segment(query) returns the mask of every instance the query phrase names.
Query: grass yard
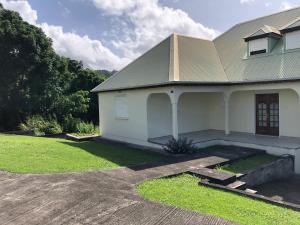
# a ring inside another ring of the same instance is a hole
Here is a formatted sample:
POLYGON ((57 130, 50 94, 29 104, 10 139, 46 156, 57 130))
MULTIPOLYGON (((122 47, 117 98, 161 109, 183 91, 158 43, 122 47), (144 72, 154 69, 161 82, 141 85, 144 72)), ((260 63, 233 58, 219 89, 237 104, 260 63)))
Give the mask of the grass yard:
POLYGON ((225 172, 234 173, 243 173, 249 170, 254 169, 265 164, 267 164, 277 159, 278 157, 266 154, 262 154, 262 155, 253 156, 245 159, 244 160, 240 160, 230 165, 226 165, 219 168, 218 169, 225 172))
POLYGON ((160 159, 164 156, 157 154, 135 149, 90 141, 82 142, 76 142, 63 139, 53 138, 32 137, 28 136, 8 135, 0 135, 0 170, 21 173, 50 173, 57 172, 80 171, 97 170, 101 169, 114 168, 121 166, 126 166, 155 161, 160 159))
POLYGON ((259 201, 244 197, 235 194, 212 189, 204 186, 199 186, 198 183, 199 179, 190 175, 181 175, 181 176, 170 178, 164 178, 148 181, 138 186, 138 192, 147 199, 164 203, 182 208, 216 216, 224 219, 242 224, 253 225, 275 225, 282 224, 291 225, 295 224, 299 225, 300 217, 300 213, 295 211, 276 206, 259 201))

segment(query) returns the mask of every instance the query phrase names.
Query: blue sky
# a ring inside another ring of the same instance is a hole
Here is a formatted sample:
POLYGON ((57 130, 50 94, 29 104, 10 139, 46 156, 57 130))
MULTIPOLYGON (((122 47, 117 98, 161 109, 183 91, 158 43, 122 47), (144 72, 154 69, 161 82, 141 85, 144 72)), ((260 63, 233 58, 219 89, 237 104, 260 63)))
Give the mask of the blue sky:
POLYGON ((206 39, 212 39, 237 23, 300 5, 300 0, 208 0, 93 0, 0 0, 5 8, 18 11, 24 20, 42 28, 47 35, 52 38, 54 47, 57 53, 72 58, 83 61, 84 65, 96 69, 119 69, 174 32, 206 39))

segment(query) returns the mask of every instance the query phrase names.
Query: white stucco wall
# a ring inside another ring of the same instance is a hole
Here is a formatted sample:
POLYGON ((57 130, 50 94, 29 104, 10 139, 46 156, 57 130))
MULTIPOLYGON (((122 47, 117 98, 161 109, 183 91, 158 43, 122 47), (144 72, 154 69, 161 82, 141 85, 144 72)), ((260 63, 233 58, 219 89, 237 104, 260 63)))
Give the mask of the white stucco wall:
POLYGON ((118 91, 110 92, 103 92, 98 94, 100 126, 101 135, 105 138, 127 142, 135 144, 153 147, 158 147, 148 142, 148 119, 147 104, 148 96, 153 93, 164 93, 166 94, 158 94, 159 97, 149 98, 152 104, 149 110, 156 113, 154 116, 150 114, 151 124, 152 124, 149 128, 150 135, 155 136, 156 132, 159 136, 171 134, 172 130, 172 123, 170 99, 167 94, 171 90, 166 88, 158 88, 154 89, 146 89, 132 90, 117 92, 118 91), (125 96, 128 110, 128 119, 124 119, 116 118, 115 109, 115 100, 117 96, 125 96), (159 127, 155 125, 161 125, 159 127))
POLYGON ((149 138, 159 137, 164 136, 171 135, 172 133, 172 108, 170 98, 167 94, 151 94, 148 99, 147 105, 148 109, 147 113, 148 113, 147 117, 148 125, 148 134, 149 138))
POLYGON ((185 133, 204 130, 211 129, 220 130, 224 130, 224 106, 223 97, 222 93, 185 93, 180 96, 178 103, 178 115, 179 133, 185 133))
POLYGON ((279 132, 280 136, 300 137, 300 122, 299 118, 300 112, 299 100, 297 95, 295 91, 287 89, 288 90, 256 91, 248 91, 234 92, 231 97, 230 102, 230 130, 233 131, 240 132, 255 133, 255 94, 270 93, 279 93, 279 98, 280 116, 279 121, 280 119, 279 132))
POLYGON ((229 125, 230 131, 243 132, 251 133, 255 133, 255 95, 253 91, 247 91, 243 92, 236 92, 232 94, 230 98, 229 117, 229 125))
POLYGON ((299 99, 297 95, 297 93, 292 90, 281 90, 279 93, 279 101, 280 113, 279 111, 280 116, 279 118, 280 122, 279 126, 280 130, 280 134, 281 136, 285 136, 300 137, 300 120, 299 118, 300 114, 300 110, 299 99))
POLYGON ((205 130, 209 128, 209 120, 207 119, 209 114, 209 107, 207 95, 206 95, 202 93, 185 93, 180 96, 178 103, 178 123, 179 133, 184 133, 196 131, 205 130))
POLYGON ((222 93, 212 93, 210 94, 209 95, 209 119, 209 129, 220 130, 224 130, 225 125, 225 121, 224 112, 225 114, 224 107, 224 98, 222 93))
POLYGON ((101 135, 106 138, 138 144, 143 144, 147 139, 147 113, 146 109, 147 99, 147 93, 144 91, 125 91, 121 93, 126 95, 128 106, 128 119, 120 119, 116 118, 115 113, 115 97, 121 94, 120 93, 114 92, 105 92, 98 95, 99 102, 100 122, 101 135))

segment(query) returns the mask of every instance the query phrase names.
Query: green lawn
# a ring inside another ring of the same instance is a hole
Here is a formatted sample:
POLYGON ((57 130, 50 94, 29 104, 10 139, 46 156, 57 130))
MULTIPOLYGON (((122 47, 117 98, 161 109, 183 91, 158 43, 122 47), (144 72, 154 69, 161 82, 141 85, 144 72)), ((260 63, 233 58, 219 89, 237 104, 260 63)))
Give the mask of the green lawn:
POLYGON ((262 154, 262 155, 253 156, 245 159, 244 160, 240 160, 230 165, 226 165, 219 168, 218 169, 225 172, 234 173, 243 173, 249 170, 254 169, 265 164, 267 164, 277 159, 278 157, 266 154, 262 154))
POLYGON ((148 199, 183 208, 203 213, 217 216, 224 219, 242 224, 255 225, 262 225, 295 224, 300 225, 300 213, 295 211, 276 206, 231 193, 221 191, 198 185, 199 179, 189 175, 181 175, 181 176, 170 178, 165 178, 148 181, 138 186, 138 192, 143 196, 148 199))
POLYGON ((112 145, 89 141, 83 142, 76 142, 63 139, 10 135, 0 135, 0 170, 4 170, 12 172, 25 173, 49 173, 56 172, 79 171, 97 170, 100 169, 115 168, 121 166, 126 166, 144 163, 162 159, 161 155, 140 150, 112 145))

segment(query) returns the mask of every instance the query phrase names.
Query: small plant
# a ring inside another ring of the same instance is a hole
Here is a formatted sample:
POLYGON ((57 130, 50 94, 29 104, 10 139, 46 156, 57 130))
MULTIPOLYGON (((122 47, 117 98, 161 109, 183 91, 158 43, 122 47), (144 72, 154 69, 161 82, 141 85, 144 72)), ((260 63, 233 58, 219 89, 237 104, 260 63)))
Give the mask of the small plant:
POLYGON ((196 151, 197 148, 192 144, 193 140, 189 140, 186 138, 180 138, 177 140, 174 138, 172 138, 172 139, 168 141, 168 143, 164 146, 164 150, 169 153, 174 154, 190 154, 196 151))

